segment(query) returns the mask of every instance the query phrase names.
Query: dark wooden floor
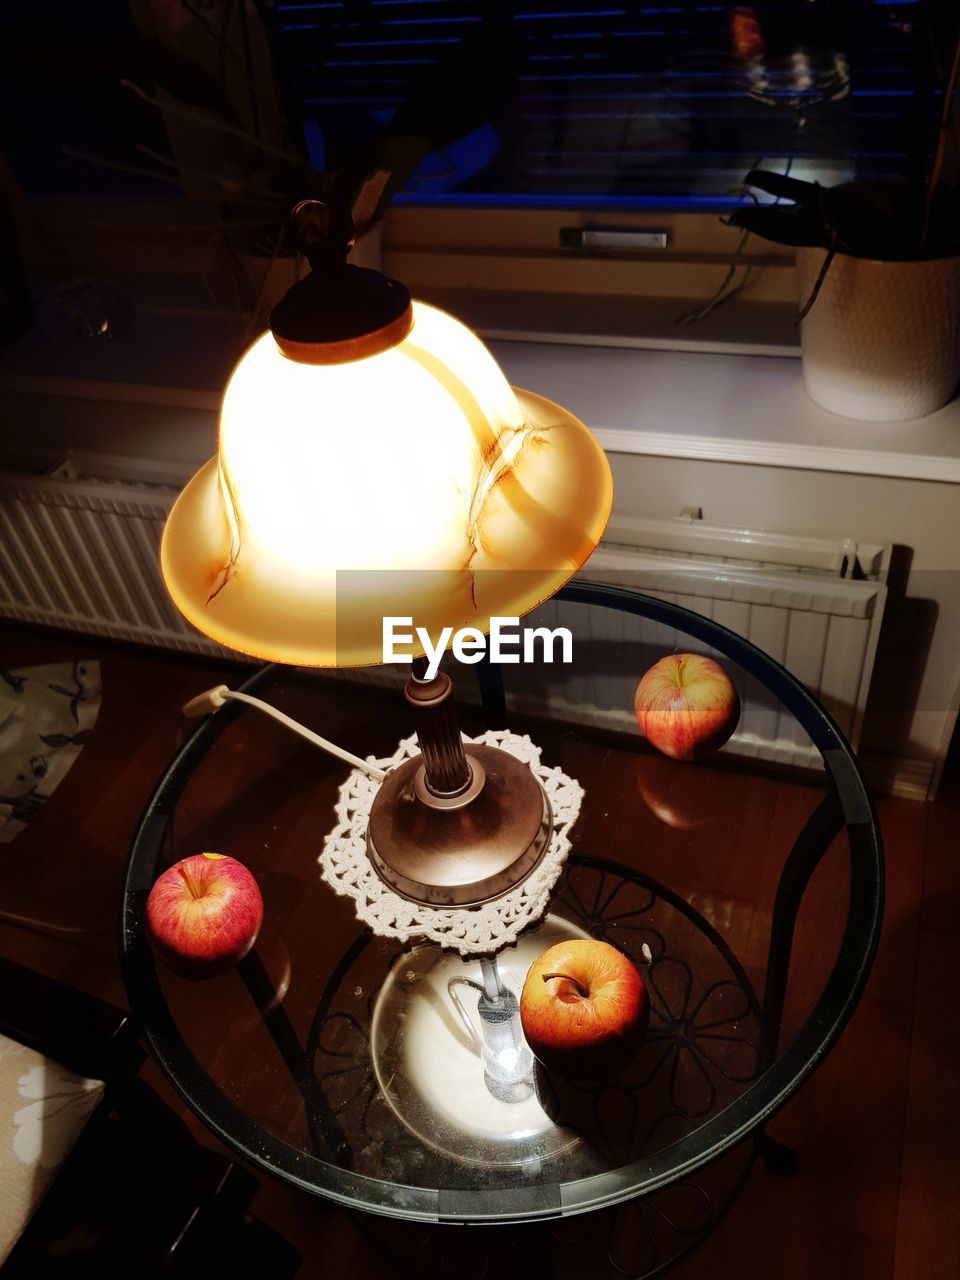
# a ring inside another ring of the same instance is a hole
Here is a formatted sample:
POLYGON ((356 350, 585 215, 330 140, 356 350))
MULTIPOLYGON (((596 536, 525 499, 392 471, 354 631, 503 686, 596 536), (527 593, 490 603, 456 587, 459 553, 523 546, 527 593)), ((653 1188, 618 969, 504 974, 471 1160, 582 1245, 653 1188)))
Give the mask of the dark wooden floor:
MULTIPOLYGON (((960 1021, 957 992, 960 981, 960 788, 954 782, 933 806, 886 798, 878 804, 887 850, 888 892, 883 941, 867 991, 842 1039, 821 1069, 776 1118, 769 1131, 801 1152, 801 1170, 794 1176, 771 1176, 758 1166, 729 1214, 710 1238, 672 1273, 680 1279, 701 1276, 799 1280, 822 1274, 845 1280, 952 1280, 960 1276, 960 1021)), ((0 925, 0 953, 122 1005, 116 934, 119 884, 131 833, 153 785, 176 745, 180 706, 197 691, 237 675, 207 663, 9 626, 0 639, 0 665, 5 668, 67 658, 100 658, 105 690, 100 719, 79 761, 42 814, 13 843, 1 847, 0 906, 45 922, 45 930, 0 925)), ((259 1175, 262 1184, 253 1210, 287 1236, 304 1254, 303 1280, 360 1280, 397 1274, 346 1213, 259 1175)), ((461 1280, 473 1275, 468 1248, 450 1270, 461 1280)), ((150 1066, 150 1079, 174 1101, 150 1066)))

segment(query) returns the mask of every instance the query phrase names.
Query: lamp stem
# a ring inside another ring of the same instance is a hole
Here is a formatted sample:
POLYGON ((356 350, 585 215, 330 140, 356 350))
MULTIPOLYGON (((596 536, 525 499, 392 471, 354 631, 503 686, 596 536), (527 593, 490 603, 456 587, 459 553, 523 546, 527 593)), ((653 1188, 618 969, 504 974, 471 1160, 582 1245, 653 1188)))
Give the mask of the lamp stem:
POLYGON ((452 683, 448 675, 439 672, 431 681, 425 678, 426 663, 424 659, 414 660, 412 673, 405 686, 405 697, 414 712, 416 730, 425 768, 427 789, 438 797, 452 797, 461 794, 470 784, 472 774, 463 747, 463 743, 451 695, 452 683))

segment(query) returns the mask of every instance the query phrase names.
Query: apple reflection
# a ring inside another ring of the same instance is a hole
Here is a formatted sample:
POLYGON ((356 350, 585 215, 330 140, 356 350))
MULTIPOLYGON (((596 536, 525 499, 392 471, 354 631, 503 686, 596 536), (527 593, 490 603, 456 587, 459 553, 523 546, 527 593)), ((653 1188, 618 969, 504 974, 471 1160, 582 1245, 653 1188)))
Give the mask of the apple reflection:
POLYGON ((692 771, 670 760, 652 756, 637 758, 636 781, 641 797, 653 815, 661 822, 677 831, 690 831, 704 828, 712 824, 718 815, 719 801, 716 771, 698 768, 692 771))

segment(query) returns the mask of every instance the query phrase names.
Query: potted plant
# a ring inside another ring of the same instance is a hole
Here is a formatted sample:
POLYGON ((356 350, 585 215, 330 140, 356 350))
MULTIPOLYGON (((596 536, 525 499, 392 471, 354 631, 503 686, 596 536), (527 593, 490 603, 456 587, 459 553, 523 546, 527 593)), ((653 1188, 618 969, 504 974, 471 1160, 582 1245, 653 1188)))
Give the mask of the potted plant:
POLYGON ((861 420, 892 421, 924 416, 947 404, 960 382, 960 197, 956 172, 946 173, 946 159, 958 150, 952 113, 960 64, 960 44, 953 40, 951 61, 931 86, 939 97, 937 141, 918 131, 912 178, 896 182, 854 182, 828 187, 757 169, 747 174, 747 185, 774 197, 779 203, 746 205, 732 214, 730 223, 769 240, 796 248, 804 379, 810 398, 833 412, 861 420))

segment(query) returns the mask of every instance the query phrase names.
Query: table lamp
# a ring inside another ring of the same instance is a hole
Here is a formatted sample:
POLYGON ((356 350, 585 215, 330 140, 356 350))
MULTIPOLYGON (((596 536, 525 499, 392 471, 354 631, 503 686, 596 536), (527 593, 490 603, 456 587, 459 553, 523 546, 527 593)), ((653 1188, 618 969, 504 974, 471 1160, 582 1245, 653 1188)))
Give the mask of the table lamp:
MULTIPOLYGON (((217 455, 192 478, 171 511, 162 539, 161 570, 175 604, 195 627, 219 643, 256 658, 320 668, 382 663, 384 617, 410 617, 433 638, 447 627, 488 632, 491 617, 520 617, 552 595, 591 555, 609 515, 613 490, 607 458, 589 431, 567 411, 536 395, 511 388, 489 351, 468 328, 435 307, 413 301, 404 286, 376 272, 347 264, 351 233, 321 201, 298 204, 292 219, 313 271, 283 298, 270 315, 270 328, 243 354, 223 394, 217 455)), ((435 906, 470 906, 498 897, 525 879, 543 855, 551 833, 550 805, 532 772, 504 750, 463 742, 450 699, 451 681, 443 672, 427 680, 417 646, 406 691, 422 754, 389 771, 371 808, 367 840, 370 859, 382 879, 403 897, 435 906)))

